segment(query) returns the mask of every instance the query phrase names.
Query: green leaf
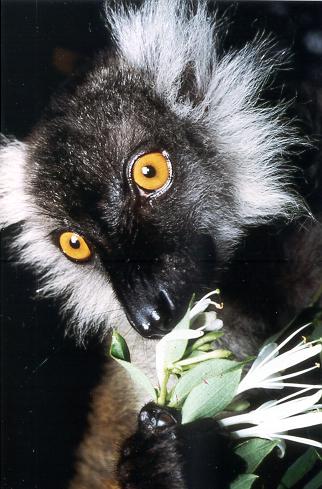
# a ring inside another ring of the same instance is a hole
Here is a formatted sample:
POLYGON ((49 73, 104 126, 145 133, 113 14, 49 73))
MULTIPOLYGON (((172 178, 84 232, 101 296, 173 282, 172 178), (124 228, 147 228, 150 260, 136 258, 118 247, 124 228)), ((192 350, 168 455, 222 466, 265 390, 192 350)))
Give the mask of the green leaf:
POLYGON ((235 450, 236 453, 245 460, 247 466, 246 473, 253 473, 257 468, 266 456, 278 445, 278 440, 274 440, 274 441, 257 438, 253 438, 244 442, 236 447, 235 450))
POLYGON ((317 340, 322 339, 322 321, 321 324, 317 324, 317 325, 314 329, 312 334, 310 338, 310 340, 317 340))
POLYGON ((321 489, 322 485, 322 470, 318 472, 318 473, 310 482, 305 485, 303 489, 321 489))
POLYGON ((132 379, 138 386, 142 388, 147 392, 151 399, 155 401, 157 400, 156 390, 155 390, 147 376, 137 367, 125 359, 130 358, 129 351, 125 340, 120 334, 113 330, 111 345, 110 350, 110 356, 120 364, 129 374, 132 379))
POLYGON ((309 448, 306 452, 297 459, 287 470, 282 478, 278 489, 284 489, 291 488, 307 474, 314 466, 318 458, 317 452, 313 448, 309 448))
POLYGON ((241 374, 241 368, 224 373, 223 375, 212 377, 193 388, 189 395, 187 397, 182 408, 182 425, 199 418, 211 417, 224 409, 231 402, 235 395, 239 382, 241 374))
POLYGON ((148 378, 140 369, 131 363, 121 360, 114 358, 129 374, 132 379, 137 385, 145 390, 148 394, 152 400, 157 401, 156 391, 148 378))
POLYGON ((242 474, 234 481, 230 484, 230 489, 250 489, 254 482, 258 477, 257 475, 253 474, 242 474))
POLYGON ((246 400, 238 400, 234 401, 234 399, 231 404, 229 404, 226 408, 226 410, 234 412, 240 412, 244 411, 250 407, 250 402, 246 400))
POLYGON ((110 356, 115 359, 118 360, 123 360, 128 362, 132 361, 130 359, 130 353, 127 344, 125 340, 117 331, 113 330, 110 349, 110 356))
POLYGON ((207 360, 197 365, 182 375, 182 376, 175 386, 170 399, 170 404, 175 405, 181 405, 191 391, 195 387, 204 381, 210 378, 221 375, 232 368, 238 365, 238 362, 224 359, 213 359, 211 360, 207 360))

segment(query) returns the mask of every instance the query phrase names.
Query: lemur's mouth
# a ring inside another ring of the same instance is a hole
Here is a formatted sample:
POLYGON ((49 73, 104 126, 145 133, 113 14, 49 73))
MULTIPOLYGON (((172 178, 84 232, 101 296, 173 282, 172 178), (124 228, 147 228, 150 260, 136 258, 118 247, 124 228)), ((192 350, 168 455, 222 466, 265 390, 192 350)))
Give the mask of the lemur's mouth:
POLYGON ((114 289, 130 323, 141 336, 151 339, 158 339, 170 332, 185 314, 193 295, 197 294, 196 299, 214 288, 215 268, 215 251, 212 239, 207 236, 194 236, 185 246, 146 260, 140 259, 120 260, 114 264, 109 263, 109 272, 114 289))

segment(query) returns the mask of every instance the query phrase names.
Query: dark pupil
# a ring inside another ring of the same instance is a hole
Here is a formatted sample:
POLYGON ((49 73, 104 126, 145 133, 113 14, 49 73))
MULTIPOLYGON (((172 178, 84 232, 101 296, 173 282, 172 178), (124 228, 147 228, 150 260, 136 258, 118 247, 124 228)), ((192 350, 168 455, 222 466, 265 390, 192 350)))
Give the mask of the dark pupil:
POLYGON ((150 165, 145 165, 147 166, 142 167, 142 173, 145 177, 150 178, 155 177, 156 173, 156 170, 154 166, 150 165))
POLYGON ((70 239, 70 246, 74 249, 79 249, 80 247, 80 242, 76 236, 72 236, 70 239))

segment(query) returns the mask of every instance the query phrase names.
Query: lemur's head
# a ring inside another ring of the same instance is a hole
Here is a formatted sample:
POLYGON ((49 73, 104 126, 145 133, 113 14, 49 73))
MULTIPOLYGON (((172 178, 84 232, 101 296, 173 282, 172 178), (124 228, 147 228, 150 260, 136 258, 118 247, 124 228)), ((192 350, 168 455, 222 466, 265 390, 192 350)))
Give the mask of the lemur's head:
POLYGON ((1 174, 1 222, 5 225, 20 223, 13 245, 24 263, 31 265, 42 277, 42 290, 45 295, 62 297, 63 310, 69 313, 81 336, 87 331, 113 325, 121 305, 133 327, 144 336, 155 337, 167 332, 184 312, 193 293, 201 293, 215 287, 219 279, 219 270, 224 266, 248 227, 281 216, 293 215, 298 207, 297 200, 289 191, 279 166, 294 137, 283 121, 281 109, 259 106, 260 92, 270 74, 274 60, 264 43, 249 44, 241 51, 219 55, 217 26, 209 19, 204 2, 192 12, 181 0, 147 1, 139 10, 107 12, 115 43, 113 54, 103 54, 78 85, 55 98, 42 121, 26 143, 10 142, 2 151, 1 174))

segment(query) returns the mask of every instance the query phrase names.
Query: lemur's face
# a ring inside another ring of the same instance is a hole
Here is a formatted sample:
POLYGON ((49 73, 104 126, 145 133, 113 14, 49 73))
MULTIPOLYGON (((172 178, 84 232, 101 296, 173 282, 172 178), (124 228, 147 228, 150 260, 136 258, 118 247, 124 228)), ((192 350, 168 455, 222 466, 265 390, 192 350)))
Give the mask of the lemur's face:
POLYGON ((161 335, 170 329, 184 312, 193 293, 200 294, 217 285, 220 270, 226 268, 232 252, 249 226, 298 214, 301 204, 289 189, 287 172, 280 169, 288 148, 295 141, 291 127, 283 122, 283 104, 273 108, 261 103, 261 89, 267 82, 273 66, 281 62, 279 55, 263 43, 250 44, 239 52, 220 53, 217 49, 218 29, 209 16, 204 4, 196 10, 171 1, 143 3, 142 9, 107 11, 116 48, 113 55, 97 60, 96 66, 70 94, 55 98, 47 115, 26 143, 9 142, 1 152, 0 225, 18 225, 12 244, 22 262, 32 267, 42 280, 39 290, 48 296, 61 297, 63 308, 81 338, 86 332, 117 325, 120 311, 124 311, 132 324, 143 336, 152 337, 161 335))
MULTIPOLYGON (((37 206, 56 223, 48 231, 48 237, 56 246, 55 253, 59 253, 68 265, 78 269, 79 276, 89 268, 93 273, 92 288, 96 288, 95 273, 111 285, 130 322, 139 333, 147 337, 156 337, 170 330, 185 311, 193 293, 202 293, 214 286, 216 279, 216 262, 223 260, 221 251, 225 246, 225 238, 220 231, 220 227, 235 204, 227 170, 201 127, 181 120, 166 107, 141 78, 123 70, 111 69, 102 76, 99 69, 72 97, 64 99, 64 113, 51 115, 39 132, 33 158, 36 164, 30 183, 37 206), (213 222, 210 229, 208 222, 209 214, 213 222), (213 181, 217 182, 214 196, 213 181)), ((80 277, 79 288, 84 286, 80 277)))

